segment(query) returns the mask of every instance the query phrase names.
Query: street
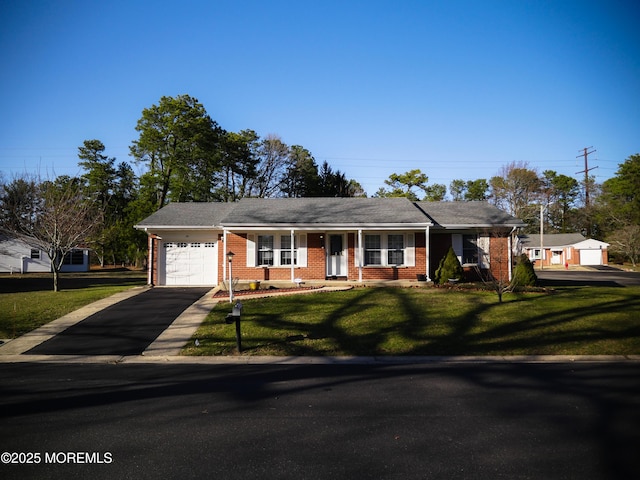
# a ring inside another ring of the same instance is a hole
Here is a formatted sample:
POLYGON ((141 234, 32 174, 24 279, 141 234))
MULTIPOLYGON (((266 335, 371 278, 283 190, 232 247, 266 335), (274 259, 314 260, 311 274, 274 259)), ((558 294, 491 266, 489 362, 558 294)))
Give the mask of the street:
POLYGON ((580 270, 575 269, 567 270, 554 268, 536 269, 536 275, 543 285, 547 287, 562 286, 610 286, 619 287, 640 285, 640 273, 625 271, 615 268, 607 266, 593 266, 588 269, 580 270))
POLYGON ((0 439, 3 463, 0 467, 0 478, 94 479, 129 478, 247 478, 346 479, 360 478, 481 479, 634 479, 640 469, 637 447, 640 443, 640 363, 431 363, 411 365, 301 365, 95 364, 31 363, 0 364, 1 406, 0 439))

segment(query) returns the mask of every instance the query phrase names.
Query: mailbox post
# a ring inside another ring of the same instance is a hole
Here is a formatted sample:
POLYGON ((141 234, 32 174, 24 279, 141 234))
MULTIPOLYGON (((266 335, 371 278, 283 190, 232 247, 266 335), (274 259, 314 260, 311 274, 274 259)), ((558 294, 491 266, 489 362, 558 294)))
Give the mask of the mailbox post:
POLYGON ((238 353, 241 353, 242 349, 241 340, 241 330, 240 325, 242 305, 239 301, 233 307, 232 312, 227 315, 225 321, 228 324, 235 323, 236 340, 237 348, 238 353))

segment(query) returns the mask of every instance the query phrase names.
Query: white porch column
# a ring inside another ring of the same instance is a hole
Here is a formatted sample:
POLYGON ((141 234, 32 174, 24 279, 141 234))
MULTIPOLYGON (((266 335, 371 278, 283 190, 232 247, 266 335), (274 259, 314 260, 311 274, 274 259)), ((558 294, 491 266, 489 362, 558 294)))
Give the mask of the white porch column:
MULTIPOLYGON (((225 228, 223 231, 223 281, 227 281, 227 263, 226 259, 227 247, 227 231, 225 228)), ((219 258, 215 261, 219 261, 219 258)))
POLYGON ((427 226, 425 232, 425 239, 426 261, 426 277, 427 281, 431 281, 430 274, 430 228, 431 227, 427 226))
POLYGON ((516 230, 514 226, 508 237, 508 277, 509 281, 511 281, 513 277, 513 269, 512 265, 513 261, 513 240, 516 230))
POLYGON ((362 229, 358 229, 358 246, 357 250, 358 258, 358 280, 361 284, 362 283, 363 279, 363 261, 362 238, 362 229))
POLYGON ((295 230, 292 228, 290 231, 291 253, 291 282, 293 283, 295 279, 295 264, 294 260, 295 242, 295 230))

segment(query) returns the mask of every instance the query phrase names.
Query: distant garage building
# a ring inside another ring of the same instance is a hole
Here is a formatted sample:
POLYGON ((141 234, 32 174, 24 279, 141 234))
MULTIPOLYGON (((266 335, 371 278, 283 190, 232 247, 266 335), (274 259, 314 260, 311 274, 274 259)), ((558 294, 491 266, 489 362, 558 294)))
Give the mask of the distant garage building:
POLYGON ((531 261, 539 265, 548 266, 556 265, 565 266, 575 265, 590 266, 608 265, 608 244, 594 239, 586 239, 582 234, 575 233, 571 234, 544 234, 541 241, 539 234, 522 235, 518 237, 519 249, 528 256, 531 261))

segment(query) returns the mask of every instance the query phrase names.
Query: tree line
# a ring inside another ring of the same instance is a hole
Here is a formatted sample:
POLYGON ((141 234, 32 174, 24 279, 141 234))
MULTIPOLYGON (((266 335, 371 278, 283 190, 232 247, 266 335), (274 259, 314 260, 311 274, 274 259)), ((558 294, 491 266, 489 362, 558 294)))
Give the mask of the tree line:
MULTIPOLYGON (((143 173, 137 176, 130 163, 107 156, 105 145, 98 139, 86 140, 77 150, 82 174, 78 177, 62 176, 50 181, 24 175, 0 183, 0 228, 23 236, 44 235, 52 260, 57 262, 73 242, 90 246, 101 264, 141 264, 146 257, 146 235, 132 228, 136 223, 170 202, 232 202, 244 197, 350 197, 367 195, 359 183, 324 162, 319 166, 310 151, 299 145, 287 145, 276 134, 261 138, 254 130, 226 131, 211 118, 198 100, 187 95, 162 97, 158 104, 144 109, 136 127, 138 138, 131 143, 130 154, 143 173), (61 218, 53 230, 44 227, 44 219, 64 210, 79 213, 70 224, 61 229, 61 218), (75 229, 82 238, 68 234, 66 241, 46 236, 48 232, 75 229)), ((585 204, 583 194, 585 186, 574 179, 550 170, 539 173, 524 163, 512 162, 489 179, 453 180, 449 186, 450 199, 454 201, 488 201, 528 223, 531 232, 539 231, 540 205, 545 205, 545 232, 580 232, 608 242, 628 256, 640 236, 640 198, 640 155, 633 155, 621 164, 616 176, 599 185, 590 177, 588 188, 593 201, 585 204)), ((447 187, 441 184, 429 185, 427 175, 417 168, 403 173, 393 173, 373 196, 378 197, 404 196, 412 200, 441 201, 447 199, 447 187)))

